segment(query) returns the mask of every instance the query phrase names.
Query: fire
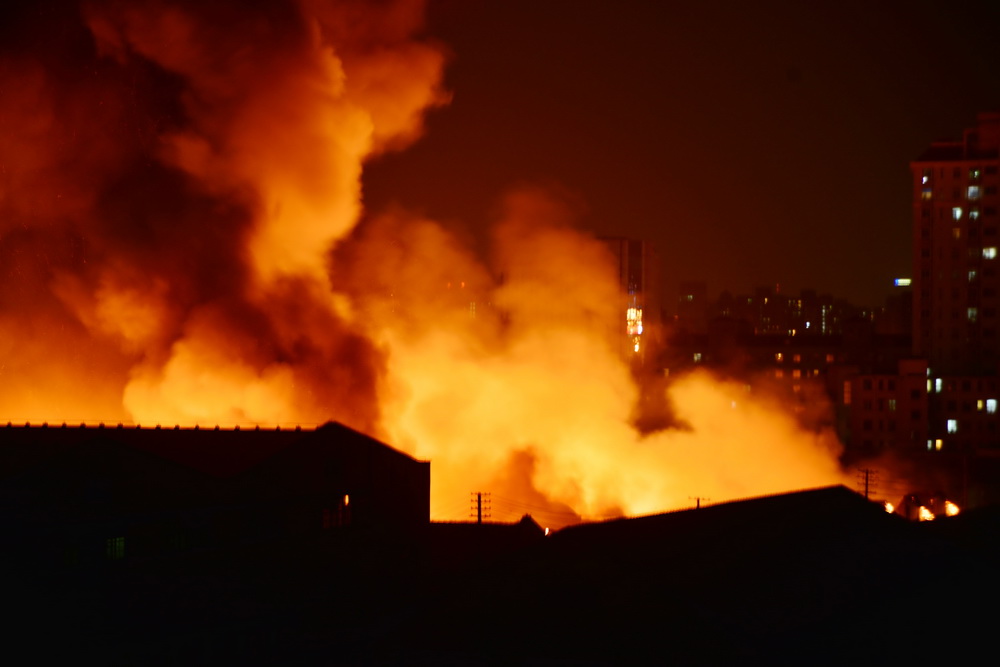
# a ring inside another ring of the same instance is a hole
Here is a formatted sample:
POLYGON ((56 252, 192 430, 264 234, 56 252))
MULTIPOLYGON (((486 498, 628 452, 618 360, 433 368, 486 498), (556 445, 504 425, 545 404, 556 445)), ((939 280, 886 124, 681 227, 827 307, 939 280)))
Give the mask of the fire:
POLYGON ((958 506, 954 503, 950 501, 945 501, 945 512, 947 516, 954 516, 959 514, 960 510, 958 506))
POLYGON ((885 511, 890 514, 894 513, 895 511, 895 505, 889 501, 885 501, 884 504, 885 511))
MULTIPOLYGON (((365 211, 362 192, 364 162, 384 152, 404 148, 421 136, 425 112, 449 100, 443 87, 444 49, 421 37, 423 2, 186 3, 165 1, 87 4, 73 44, 49 45, 45 25, 24 24, 25 42, 48 46, 0 54, 0 157, 0 402, 6 419, 237 425, 342 421, 433 463, 432 515, 447 520, 461 514, 470 488, 491 489, 498 516, 505 502, 512 517, 529 511, 555 528, 577 520, 684 507, 692 495, 722 500, 846 481, 836 463, 837 443, 829 431, 806 432, 779 407, 703 372, 673 381, 668 393, 680 427, 643 435, 633 425, 639 391, 608 321, 622 325, 615 268, 601 243, 574 228, 572 207, 550 193, 525 187, 510 194, 495 224, 490 257, 481 258, 440 224, 400 210, 365 211)), ((624 318, 636 352, 645 325, 636 307, 624 318)))
POLYGON ((930 521, 935 519, 935 515, 925 506, 921 505, 918 509, 918 521, 930 521))

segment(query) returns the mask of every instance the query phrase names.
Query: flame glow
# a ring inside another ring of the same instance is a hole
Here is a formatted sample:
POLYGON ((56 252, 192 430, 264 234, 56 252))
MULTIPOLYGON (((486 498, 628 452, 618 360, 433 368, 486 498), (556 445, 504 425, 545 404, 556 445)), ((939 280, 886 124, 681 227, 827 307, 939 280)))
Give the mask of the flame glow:
MULTIPOLYGON (((6 419, 200 424, 346 423, 433 463, 432 516, 461 517, 470 488, 492 489, 496 514, 505 501, 516 516, 528 511, 557 527, 578 519, 680 508, 693 496, 724 500, 846 481, 836 462, 838 446, 830 431, 806 431, 780 406, 701 372, 673 381, 668 394, 678 427, 643 435, 633 425, 639 392, 610 323, 621 323, 616 269, 601 242, 572 228, 571 208, 549 193, 528 188, 511 192, 495 225, 490 257, 482 260, 439 223, 401 211, 365 212, 361 179, 365 161, 418 139, 425 111, 448 101, 442 86, 444 51, 420 36, 424 4, 414 1, 379 2, 205 3, 163 1, 88 3, 68 43, 53 44, 46 27, 23 17, 24 44, 0 53, 0 248, 0 406, 6 419)), ((636 352, 644 325, 638 309, 626 315, 636 352)))

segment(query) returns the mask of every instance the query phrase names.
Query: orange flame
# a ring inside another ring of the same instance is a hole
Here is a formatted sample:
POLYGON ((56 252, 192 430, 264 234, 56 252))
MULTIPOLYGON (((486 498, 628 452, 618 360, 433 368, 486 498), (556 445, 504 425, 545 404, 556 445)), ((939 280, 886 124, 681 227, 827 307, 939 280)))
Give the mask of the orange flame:
POLYGON ((491 489, 495 515, 533 513, 555 528, 583 518, 642 513, 684 506, 692 495, 722 500, 846 481, 836 463, 837 443, 829 431, 805 432, 779 406, 701 373, 677 380, 668 395, 684 427, 643 436, 631 425, 639 393, 608 323, 621 323, 615 268, 599 242, 573 229, 569 209, 550 195, 529 189, 512 193, 495 228, 491 261, 484 263, 436 222, 395 210, 363 219, 361 177, 366 159, 404 147, 421 135, 425 110, 448 101, 442 84, 443 50, 420 38, 423 2, 195 3, 162 1, 88 4, 80 30, 89 38, 54 49, 55 56, 0 54, 0 154, 8 159, 0 169, 0 406, 8 419, 200 424, 317 423, 334 418, 433 462, 432 515, 444 519, 463 516, 470 488, 491 489))

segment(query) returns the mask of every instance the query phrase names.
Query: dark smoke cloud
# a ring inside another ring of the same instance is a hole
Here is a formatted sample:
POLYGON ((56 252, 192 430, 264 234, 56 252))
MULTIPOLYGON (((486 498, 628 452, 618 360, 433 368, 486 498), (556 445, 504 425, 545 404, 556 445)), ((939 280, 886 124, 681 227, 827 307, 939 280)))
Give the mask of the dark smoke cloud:
POLYGON ((384 364, 380 351, 358 332, 319 274, 328 246, 353 226, 360 211, 360 168, 367 155, 401 146, 419 134, 422 108, 440 102, 440 51, 411 40, 422 18, 422 3, 179 2, 5 3, 0 19, 0 353, 0 403, 8 418, 325 421, 331 417, 370 431, 378 428, 377 388, 384 364), (202 405, 213 391, 255 385, 261 395, 202 405), (271 395, 290 392, 280 409, 263 409, 271 395), (424 74, 413 78, 401 63, 424 74))

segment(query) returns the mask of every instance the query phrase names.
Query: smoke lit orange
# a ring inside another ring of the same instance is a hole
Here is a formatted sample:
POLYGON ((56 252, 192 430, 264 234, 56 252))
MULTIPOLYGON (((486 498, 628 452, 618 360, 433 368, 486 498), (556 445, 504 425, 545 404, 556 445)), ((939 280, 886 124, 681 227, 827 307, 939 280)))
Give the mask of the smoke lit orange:
POLYGON ((420 37, 423 3, 197 3, 166 2, 86 4, 78 40, 42 53, 11 53, 0 60, 0 127, 0 262, 0 406, 5 420, 220 424, 320 423, 333 418, 433 462, 432 513, 436 519, 465 518, 469 491, 491 490, 496 519, 534 513, 545 525, 686 506, 692 496, 721 500, 841 481, 832 434, 804 432, 781 409, 704 374, 672 384, 669 398, 686 427, 642 436, 631 423, 639 391, 619 351, 614 322, 625 323, 611 259, 598 241, 574 230, 572 216, 554 195, 530 188, 513 191, 495 225, 491 257, 479 258, 437 223, 402 211, 364 211, 361 180, 365 161, 384 151, 402 149, 421 135, 423 113, 449 99, 442 87, 444 52, 420 37))

